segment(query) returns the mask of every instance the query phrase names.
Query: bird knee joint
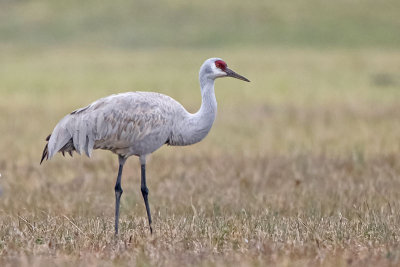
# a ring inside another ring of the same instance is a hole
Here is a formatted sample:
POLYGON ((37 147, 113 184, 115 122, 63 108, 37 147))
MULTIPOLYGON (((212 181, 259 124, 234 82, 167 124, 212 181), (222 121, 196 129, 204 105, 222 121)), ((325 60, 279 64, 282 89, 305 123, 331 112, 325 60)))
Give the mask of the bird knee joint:
POLYGON ((121 194, 123 193, 123 191, 120 185, 116 185, 115 188, 115 192, 121 194))
POLYGON ((143 195, 148 195, 149 191, 147 187, 141 187, 141 191, 143 195))

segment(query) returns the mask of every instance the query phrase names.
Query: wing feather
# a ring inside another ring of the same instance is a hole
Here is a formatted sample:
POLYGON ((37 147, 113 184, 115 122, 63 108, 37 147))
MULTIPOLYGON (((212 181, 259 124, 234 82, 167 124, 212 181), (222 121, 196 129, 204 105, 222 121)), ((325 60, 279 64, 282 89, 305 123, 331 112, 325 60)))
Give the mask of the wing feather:
POLYGON ((56 152, 65 147, 69 149, 62 150, 70 153, 73 148, 80 154, 84 152, 90 157, 93 149, 99 148, 112 150, 114 152, 131 147, 136 143, 145 142, 150 139, 154 143, 164 144, 168 138, 174 118, 174 114, 178 111, 182 112, 183 108, 180 104, 171 98, 163 94, 143 92, 132 92, 113 95, 100 99, 85 107, 77 110, 66 116, 57 124, 49 140, 46 155, 49 158, 53 157, 56 152), (66 146, 70 141, 71 145, 66 146))

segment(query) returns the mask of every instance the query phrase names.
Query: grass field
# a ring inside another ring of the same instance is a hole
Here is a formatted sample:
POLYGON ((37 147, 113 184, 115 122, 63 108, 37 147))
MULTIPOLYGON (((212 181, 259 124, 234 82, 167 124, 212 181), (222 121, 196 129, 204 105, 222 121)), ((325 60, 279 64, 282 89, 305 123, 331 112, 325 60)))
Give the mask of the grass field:
POLYGON ((120 0, 113 4, 96 5, 96 1, 74 2, 42 1, 3 1, 0 6, 0 266, 191 266, 395 266, 400 264, 400 33, 399 4, 395 1, 341 1, 295 1, 285 4, 272 1, 259 1, 246 5, 240 1, 203 1, 191 4, 181 1, 166 1, 156 5, 136 0, 133 5, 120 0), (231 68, 250 79, 251 84, 231 79, 216 80, 218 116, 211 132, 201 143, 187 147, 164 147, 152 155, 148 167, 149 200, 152 209, 154 234, 150 236, 140 189, 140 172, 137 158, 131 157, 125 166, 122 184, 124 191, 121 201, 120 238, 116 240, 113 235, 114 205, 114 187, 118 164, 116 156, 106 151, 96 151, 91 159, 79 156, 65 159, 60 155, 40 166, 39 161, 46 137, 60 118, 71 111, 101 97, 118 92, 138 90, 162 92, 175 98, 193 113, 199 108, 201 99, 198 83, 198 69, 205 59, 215 56, 224 58, 231 68))

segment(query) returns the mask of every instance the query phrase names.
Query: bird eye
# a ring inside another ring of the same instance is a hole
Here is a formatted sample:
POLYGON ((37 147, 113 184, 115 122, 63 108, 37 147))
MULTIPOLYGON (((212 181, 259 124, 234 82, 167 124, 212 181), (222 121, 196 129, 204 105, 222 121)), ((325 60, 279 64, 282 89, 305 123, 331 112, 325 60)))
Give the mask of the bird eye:
POLYGON ((218 61, 215 61, 215 66, 220 69, 224 71, 225 71, 226 67, 227 69, 227 65, 224 61, 220 60, 216 60, 218 61))

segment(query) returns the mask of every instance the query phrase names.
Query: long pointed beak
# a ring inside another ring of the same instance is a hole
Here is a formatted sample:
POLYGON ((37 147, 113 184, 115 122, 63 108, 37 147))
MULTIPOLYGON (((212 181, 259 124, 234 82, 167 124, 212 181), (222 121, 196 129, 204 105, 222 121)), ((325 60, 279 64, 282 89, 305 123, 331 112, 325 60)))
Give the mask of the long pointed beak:
POLYGON ((231 77, 235 78, 248 82, 250 82, 250 80, 249 80, 243 76, 242 76, 238 74, 232 70, 228 68, 226 68, 225 71, 227 75, 227 77, 231 77))

